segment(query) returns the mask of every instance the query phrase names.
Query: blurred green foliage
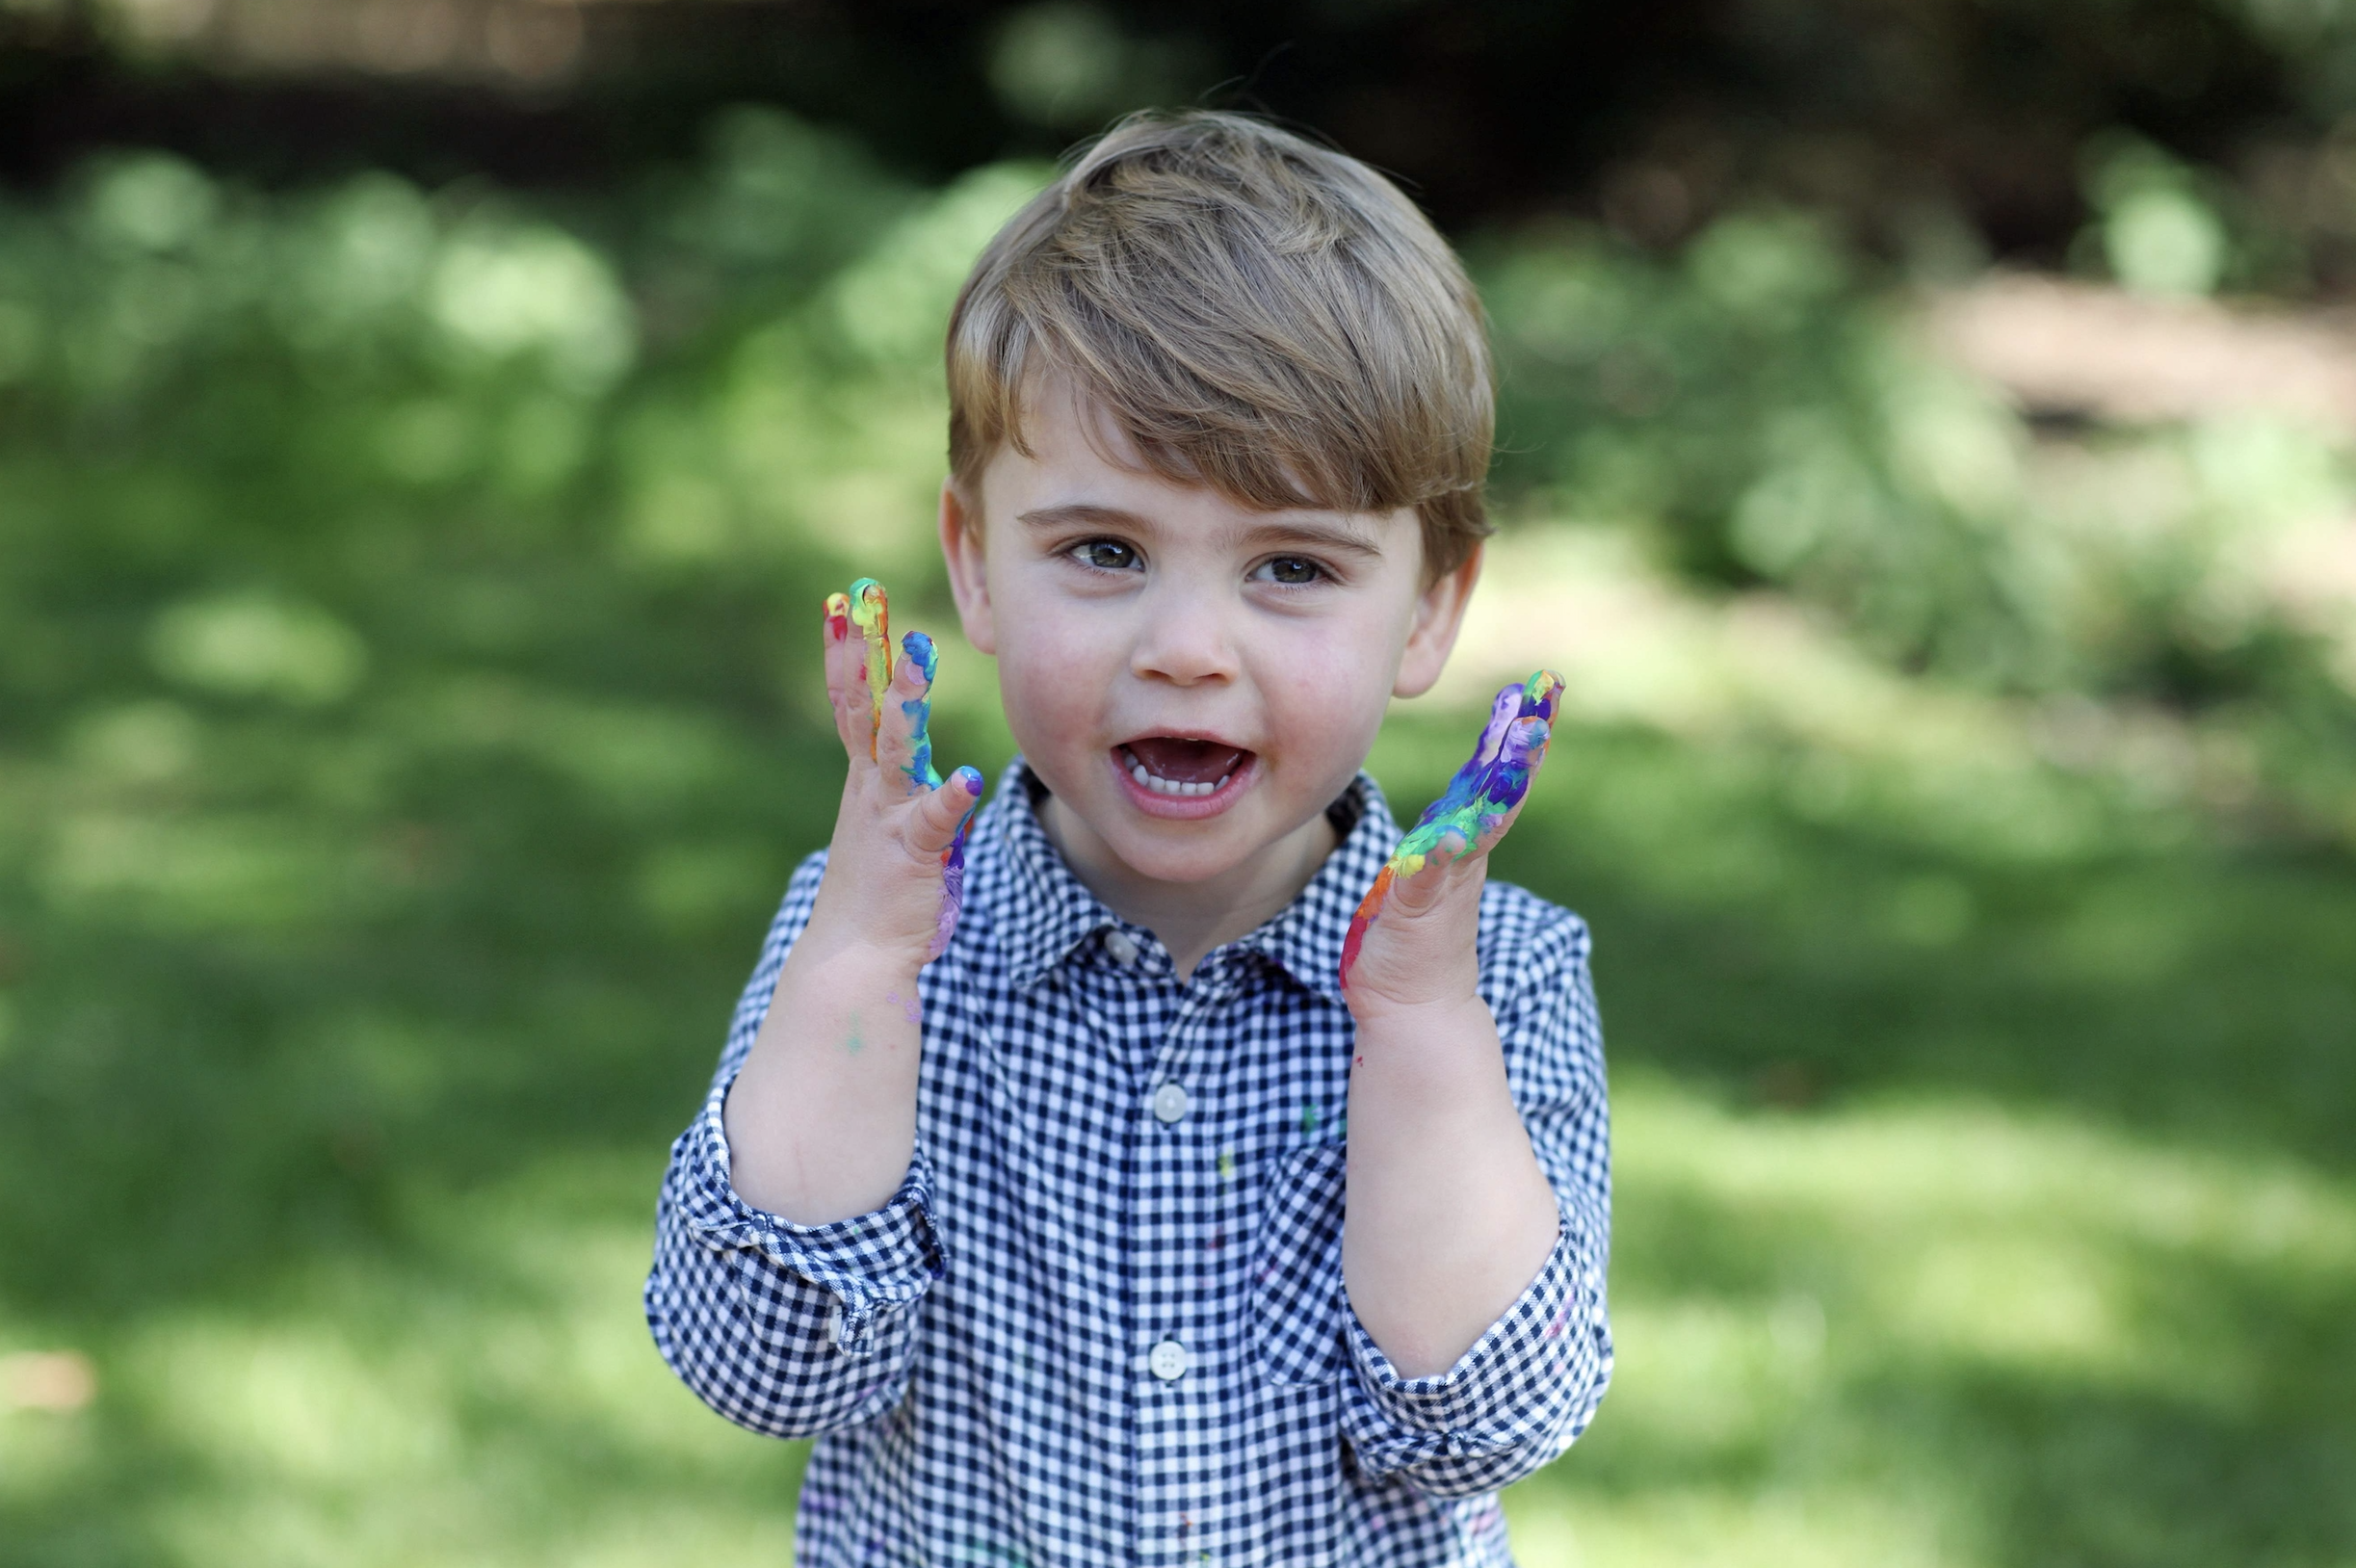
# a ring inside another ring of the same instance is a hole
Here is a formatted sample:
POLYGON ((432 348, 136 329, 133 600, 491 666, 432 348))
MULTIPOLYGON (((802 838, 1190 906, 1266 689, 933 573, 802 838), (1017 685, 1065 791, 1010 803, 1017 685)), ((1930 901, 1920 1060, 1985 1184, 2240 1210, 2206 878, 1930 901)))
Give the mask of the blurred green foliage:
MULTIPOLYGON (((2356 829, 2356 685, 2346 628, 2318 627, 2268 576, 2275 540, 2288 527, 2356 510, 2356 478, 2343 433, 2297 420, 2241 413, 2041 439, 1997 391, 1934 354, 1910 318, 1920 298, 1804 213, 1767 210, 1721 219, 1665 261, 1603 231, 1556 223, 1496 237, 1476 248, 1504 367, 1501 492, 1544 515, 1636 527, 1688 580, 1730 589, 1768 586, 1819 610, 1894 666, 1994 692, 2150 705, 2183 716, 2247 754, 2275 813, 2344 843, 2356 829)), ((2162 196, 2187 226, 2207 222, 2180 170, 2131 145, 2099 166, 2122 192, 2113 228, 2162 196)), ((2117 247, 2177 246, 2152 268, 2210 267, 2218 258, 2183 251, 2203 242, 2128 236, 2117 247)))
MULTIPOLYGON (((1042 170, 996 164, 929 190, 784 115, 722 116, 700 162, 592 205, 375 175, 267 195, 153 153, 90 163, 52 199, 0 206, 0 1560, 44 1565, 647 1561, 786 1554, 798 1450, 736 1434, 667 1379, 636 1317, 654 1187, 786 871, 826 832, 838 772, 816 675, 814 610, 825 588, 870 570, 941 624, 929 529, 943 443, 937 335, 969 258, 1042 170), (92 1359, 95 1401, 45 1410, 16 1354, 65 1347, 92 1359)), ((1765 588, 1791 596, 1931 690, 2150 704, 2240 736, 2299 832, 2229 841, 2203 812, 2055 768, 2038 797, 2076 824, 1770 735, 1599 725, 1567 733, 1502 869, 1591 917, 1621 1102, 1620 1386, 1584 1446, 1509 1499, 1527 1559, 2323 1564, 2356 1548, 2343 1477, 2356 1459, 2356 1175, 2344 1125, 2356 878, 2346 857, 2345 692, 2322 648, 2232 575, 2252 534, 2345 494, 2343 455, 2314 433, 2252 423, 2093 435, 2096 458, 2185 478, 2139 528, 2038 481, 2030 433, 1985 391, 1913 347, 1885 275, 1814 221, 1768 208, 1720 219, 1669 255, 1577 227, 1502 230, 1475 246, 1506 370, 1505 508, 1530 527, 1623 527, 1679 565, 1700 605, 1765 588)), ((1404 806, 1437 789, 1462 746, 1463 714, 1396 721, 1374 762, 1404 806)), ((973 659, 944 666, 941 754, 995 765, 1008 745, 973 659)))

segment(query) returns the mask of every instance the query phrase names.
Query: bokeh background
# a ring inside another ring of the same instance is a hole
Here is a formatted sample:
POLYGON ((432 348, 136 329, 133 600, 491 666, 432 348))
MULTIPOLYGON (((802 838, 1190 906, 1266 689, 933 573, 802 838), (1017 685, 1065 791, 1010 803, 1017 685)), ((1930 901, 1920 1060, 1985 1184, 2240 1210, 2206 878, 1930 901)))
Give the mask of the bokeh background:
MULTIPOLYGON (((1135 104, 1206 102, 1289 116, 1401 175, 1463 248, 1485 289, 1504 370, 1503 534, 1448 685, 1397 712, 1374 765, 1405 807, 1437 790, 1493 683, 1546 661, 1571 678, 1565 728, 1503 869, 1591 917, 1618 1111, 1617 1383, 1590 1437, 1505 1501, 1528 1565, 2356 1565, 2356 26, 2341 0, 1661 0, 1642 6, 1369 0, 1126 5, 788 0, 0 0, 0 1562, 46 1567, 787 1562, 799 1450, 731 1429, 668 1379, 638 1318, 654 1188, 789 867, 825 836, 838 766, 815 670, 820 593, 864 571, 947 633, 928 528, 944 441, 937 337, 967 261, 1069 142, 1135 104)), ((1008 753, 986 663, 951 641, 942 675, 941 754, 993 768, 1008 753)))

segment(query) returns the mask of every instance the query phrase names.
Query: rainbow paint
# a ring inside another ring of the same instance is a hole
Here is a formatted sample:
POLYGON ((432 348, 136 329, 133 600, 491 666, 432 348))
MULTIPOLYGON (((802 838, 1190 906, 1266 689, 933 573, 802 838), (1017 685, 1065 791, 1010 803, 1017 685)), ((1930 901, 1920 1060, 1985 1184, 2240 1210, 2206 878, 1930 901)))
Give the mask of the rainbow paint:
POLYGON ((1524 797, 1547 745, 1563 684, 1560 675, 1541 668, 1527 681, 1504 687, 1493 702, 1490 718, 1471 757, 1401 842, 1352 917, 1339 967, 1340 983, 1346 990, 1367 930, 1375 923, 1395 881, 1420 873, 1436 853, 1446 850, 1452 857, 1490 847, 1501 836, 1512 813, 1524 797))
MULTIPOLYGON (((845 593, 829 594, 825 609, 828 637, 839 641, 849 636, 851 625, 857 625, 865 645, 865 669, 871 703, 871 759, 875 759, 893 673, 887 594, 879 581, 862 577, 845 593)), ((929 731, 930 689, 938 666, 938 648, 925 633, 911 631, 903 636, 900 648, 924 678, 925 693, 899 705, 909 725, 909 760, 903 768, 911 795, 940 788, 944 781, 934 769, 929 731)), ((973 810, 970 805, 941 861, 944 894, 936 932, 927 957, 937 956, 947 946, 961 911, 965 840, 973 810)), ((977 803, 984 786, 979 770, 961 766, 953 777, 977 803)))

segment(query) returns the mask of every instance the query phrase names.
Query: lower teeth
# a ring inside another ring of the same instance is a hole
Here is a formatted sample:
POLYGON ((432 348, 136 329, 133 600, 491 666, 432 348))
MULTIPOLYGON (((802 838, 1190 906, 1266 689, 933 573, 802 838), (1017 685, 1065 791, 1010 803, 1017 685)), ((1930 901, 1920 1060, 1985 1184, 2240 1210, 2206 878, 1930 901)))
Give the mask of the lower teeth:
POLYGON ((1139 783, 1154 793, 1177 797, 1199 797, 1215 793, 1233 773, 1224 774, 1215 782, 1189 782, 1165 779, 1152 773, 1140 763, 1133 763, 1130 771, 1139 783))

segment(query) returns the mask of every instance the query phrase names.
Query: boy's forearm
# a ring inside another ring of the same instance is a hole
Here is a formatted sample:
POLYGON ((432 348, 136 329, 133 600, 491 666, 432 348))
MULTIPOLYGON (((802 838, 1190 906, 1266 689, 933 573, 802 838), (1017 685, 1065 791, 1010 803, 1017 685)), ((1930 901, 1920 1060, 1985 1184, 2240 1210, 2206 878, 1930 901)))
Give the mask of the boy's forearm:
POLYGON ((1349 1300, 1361 1322, 1401 1374, 1412 1378, 1444 1372, 1515 1302, 1546 1263, 1558 1230, 1557 1202, 1511 1100, 1495 1021, 1477 994, 1454 1000, 1383 1009, 1359 1018, 1348 1116, 1348 1158, 1343 1265, 1349 1300))
POLYGON ((780 971, 767 1016, 723 1109, 731 1158, 731 1185, 747 1203, 800 1225, 825 1224, 874 1211, 887 1202, 905 1175, 913 1151, 921 1019, 916 999, 916 967, 906 954, 812 940, 806 931, 780 971))

